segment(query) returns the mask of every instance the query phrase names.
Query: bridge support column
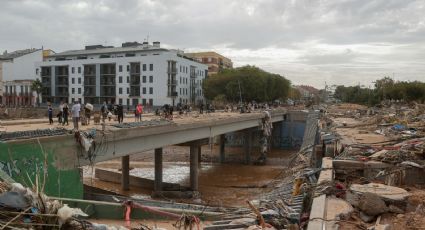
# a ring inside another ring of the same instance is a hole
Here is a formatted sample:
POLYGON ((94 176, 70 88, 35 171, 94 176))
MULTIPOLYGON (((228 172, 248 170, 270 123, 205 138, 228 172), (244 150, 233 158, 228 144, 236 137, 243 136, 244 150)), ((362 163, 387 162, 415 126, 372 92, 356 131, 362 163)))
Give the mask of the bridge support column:
POLYGON ((224 163, 225 161, 225 134, 221 134, 220 137, 220 163, 224 163))
POLYGON ((163 173, 163 167, 162 162, 163 164, 162 157, 163 150, 162 148, 158 148, 154 150, 155 154, 154 158, 155 164, 154 169, 155 167, 155 173, 154 190, 155 192, 159 192, 162 191, 163 173))
POLYGON ((245 160, 245 164, 250 164, 251 162, 252 143, 252 131, 250 130, 246 130, 244 133, 244 137, 245 141, 244 146, 245 160))
POLYGON ((121 184, 122 190, 129 190, 129 173, 130 169, 129 169, 130 164, 129 155, 121 157, 121 164, 122 162, 121 170, 122 168, 121 184))
POLYGON ((192 191, 198 191, 198 166, 199 162, 198 157, 199 157, 198 153, 199 147, 198 149, 198 145, 192 144, 190 146, 190 187, 192 191))
POLYGON ((200 168, 201 164, 201 160, 202 162, 201 156, 202 148, 201 147, 203 146, 199 145, 198 148, 198 163, 199 163, 198 165, 200 168))

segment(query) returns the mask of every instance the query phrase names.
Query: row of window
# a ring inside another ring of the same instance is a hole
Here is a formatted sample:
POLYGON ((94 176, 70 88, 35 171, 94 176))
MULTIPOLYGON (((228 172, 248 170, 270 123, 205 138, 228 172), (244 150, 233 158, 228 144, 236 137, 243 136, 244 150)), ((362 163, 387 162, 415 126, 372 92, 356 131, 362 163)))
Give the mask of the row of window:
MULTIPOLYGON (((146 83, 147 81, 147 76, 142 76, 142 83, 146 83)), ((123 83, 123 77, 121 76, 118 77, 119 81, 118 81, 119 83, 123 83)), ((149 76, 149 83, 153 83, 153 76, 149 76)), ((75 78, 71 78, 71 83, 74 84, 75 84, 75 78)), ((81 78, 77 78, 78 80, 78 84, 81 84, 82 81, 81 78)), ((128 75, 127 77, 127 83, 131 82, 130 81, 130 77, 128 75)))
MULTIPOLYGON (((148 88, 144 87, 142 89, 142 94, 147 94, 147 89, 148 88)), ((123 95, 123 88, 119 87, 121 88, 118 88, 119 94, 123 95)), ((149 87, 149 94, 153 94, 153 87, 149 87)), ((78 94, 81 94, 82 90, 81 88, 77 88, 78 94)), ((71 88, 71 93, 74 94, 75 94, 75 88, 71 88)), ((129 94, 130 94, 130 88, 126 88, 126 93, 129 94)))
MULTIPOLYGON (((150 104, 148 105, 153 105, 153 100, 152 98, 146 99, 147 98, 142 98, 141 101, 142 105, 146 106, 148 102, 150 104)), ((82 98, 71 98, 72 103, 77 100, 81 102, 82 102, 82 98)), ((133 106, 134 106, 138 103, 140 102, 138 101, 140 100, 137 99, 133 100, 133 106)), ((123 106, 123 100, 124 99, 120 98, 118 99, 118 103, 122 104, 123 106)), ((130 105, 130 99, 128 99, 126 100, 127 104, 126 105, 130 105)))
MULTIPOLYGON (((145 71, 147 71, 147 64, 143 64, 142 66, 142 70, 145 71)), ((153 64, 149 64, 149 71, 153 71, 153 64)), ((123 72, 123 66, 121 65, 119 65, 119 72, 123 72)), ((130 72, 130 65, 125 66, 127 67, 127 72, 130 72)))

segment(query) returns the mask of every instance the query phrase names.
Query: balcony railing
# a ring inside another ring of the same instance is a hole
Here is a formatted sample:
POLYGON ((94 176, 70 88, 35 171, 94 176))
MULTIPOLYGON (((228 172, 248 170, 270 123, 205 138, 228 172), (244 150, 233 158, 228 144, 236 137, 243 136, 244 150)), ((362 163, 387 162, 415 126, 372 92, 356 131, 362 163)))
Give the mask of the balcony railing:
POLYGON ((89 91, 84 90, 84 91, 83 95, 86 96, 96 96, 95 92, 89 91))
POLYGON ((178 92, 174 91, 176 92, 168 92, 167 95, 169 97, 177 97, 178 96, 178 92))
POLYGON ((55 95, 57 96, 62 97, 68 97, 69 96, 69 92, 59 92, 55 95))
POLYGON ((110 86, 114 86, 116 84, 115 81, 101 81, 100 84, 103 85, 110 86))
POLYGON ((177 68, 168 68, 167 73, 172 74, 176 74, 177 72, 177 68))
POLYGON ((177 80, 168 80, 168 85, 177 85, 177 80))
POLYGON ((130 96, 141 96, 141 95, 140 91, 131 91, 130 94, 130 96))

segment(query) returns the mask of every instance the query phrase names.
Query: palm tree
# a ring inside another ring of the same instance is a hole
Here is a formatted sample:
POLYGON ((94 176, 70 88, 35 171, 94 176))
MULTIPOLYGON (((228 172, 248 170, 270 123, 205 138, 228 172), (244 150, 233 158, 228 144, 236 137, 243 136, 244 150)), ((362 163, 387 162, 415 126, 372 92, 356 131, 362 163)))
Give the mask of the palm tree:
POLYGON ((38 79, 36 79, 36 80, 32 82, 31 89, 31 90, 36 92, 37 94, 37 106, 41 105, 40 104, 40 100, 39 102, 41 91, 42 93, 42 87, 43 89, 42 82, 38 79))

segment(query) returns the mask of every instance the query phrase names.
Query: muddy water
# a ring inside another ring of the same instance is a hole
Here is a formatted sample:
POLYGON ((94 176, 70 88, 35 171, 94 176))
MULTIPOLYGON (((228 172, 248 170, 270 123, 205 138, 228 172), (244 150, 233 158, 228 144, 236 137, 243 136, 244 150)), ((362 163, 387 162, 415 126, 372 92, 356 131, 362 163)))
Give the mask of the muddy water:
MULTIPOLYGON (((226 156, 231 163, 220 164, 215 161, 213 157, 209 158, 201 163, 199 170, 199 191, 201 194, 201 202, 205 204, 223 206, 245 206, 246 199, 255 199, 274 188, 270 184, 281 176, 283 171, 287 168, 288 158, 296 151, 278 150, 272 150, 268 157, 266 165, 260 166, 237 163, 237 159, 243 159, 243 155, 241 150, 236 148, 230 149, 226 149, 226 156)), ((182 185, 189 186, 189 162, 185 161, 163 162, 163 182, 178 183, 182 185)), ((152 191, 138 188, 131 188, 130 191, 121 191, 119 184, 105 182, 99 181, 90 177, 90 172, 85 171, 85 183, 94 186, 125 195, 140 198, 144 198, 149 197, 152 191)), ((134 168, 130 171, 131 175, 150 179, 154 179, 154 166, 153 162, 132 162, 130 167, 134 168)), ((111 161, 113 162, 102 163, 100 167, 112 170, 118 170, 120 166, 120 161, 111 161)), ((181 160, 181 156, 175 158, 181 160)), ((215 151, 211 151, 213 156, 215 151)))

